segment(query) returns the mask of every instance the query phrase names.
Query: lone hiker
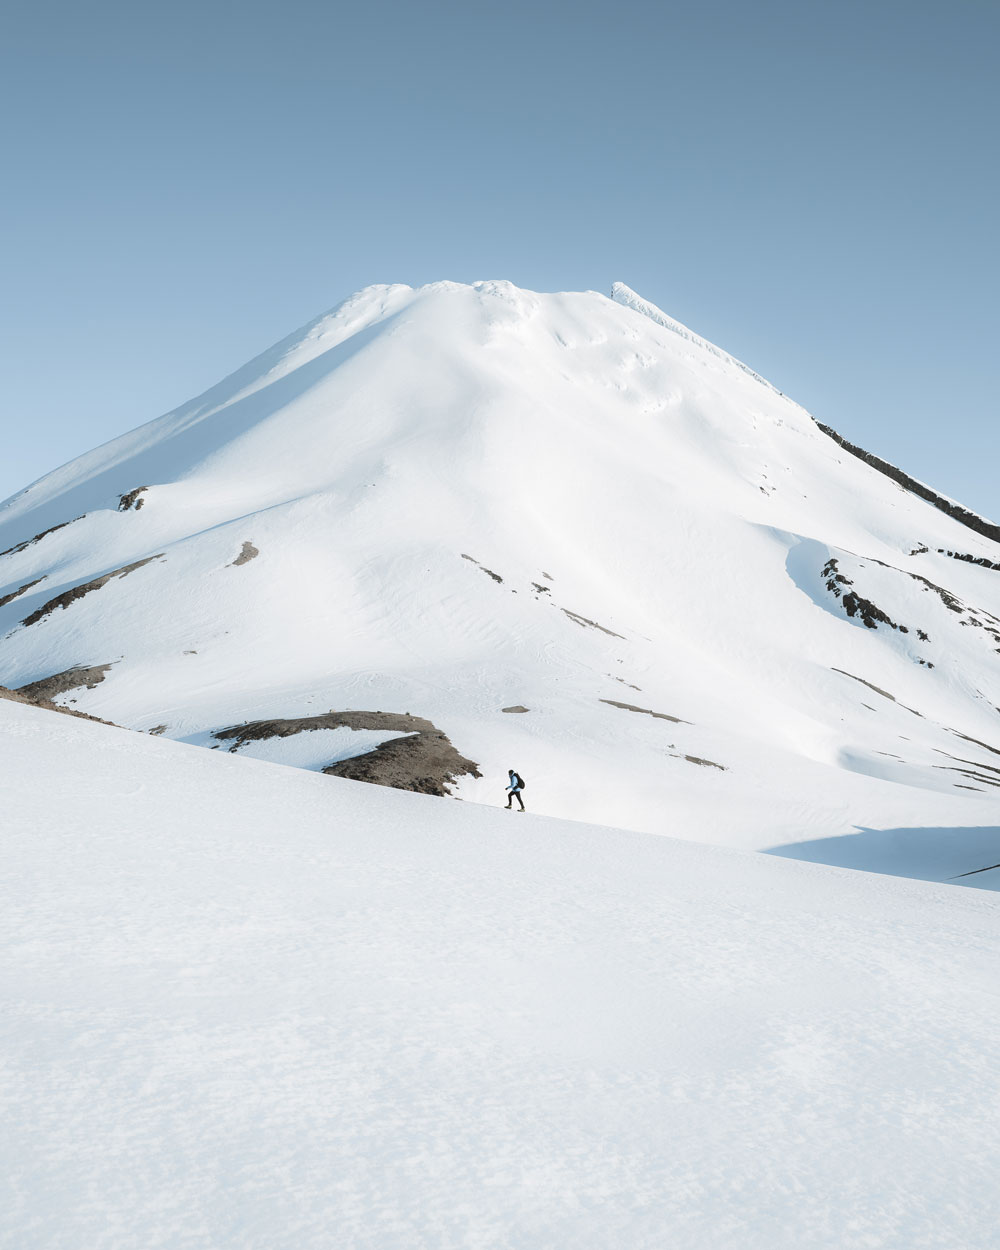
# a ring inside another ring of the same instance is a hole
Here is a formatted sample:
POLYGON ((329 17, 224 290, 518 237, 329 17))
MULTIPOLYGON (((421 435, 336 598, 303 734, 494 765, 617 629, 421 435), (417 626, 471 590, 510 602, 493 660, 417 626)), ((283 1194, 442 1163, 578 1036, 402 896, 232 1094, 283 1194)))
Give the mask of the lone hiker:
POLYGON ((522 812, 525 810, 522 798, 520 793, 524 786, 524 782, 514 770, 509 770, 508 800, 506 807, 511 810, 512 804, 512 800, 516 797, 522 812))

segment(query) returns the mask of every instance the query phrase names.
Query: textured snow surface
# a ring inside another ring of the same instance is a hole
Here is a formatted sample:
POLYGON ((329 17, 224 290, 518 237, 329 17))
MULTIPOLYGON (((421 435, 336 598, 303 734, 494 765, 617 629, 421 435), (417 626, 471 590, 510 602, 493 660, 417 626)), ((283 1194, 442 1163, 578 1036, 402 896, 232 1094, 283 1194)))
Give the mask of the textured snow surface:
POLYGON ((535 1249, 738 1250, 986 1250, 995 1246, 1000 1127, 996 1039, 1000 909, 993 893, 880 877, 386 790, 117 730, 0 702, 0 753, 4 761, 5 870, 0 879, 3 987, 2 1245, 21 1250, 356 1250, 535 1249))
MULTIPOLYGON (((629 291, 538 294, 501 282, 370 287, 285 340, 191 403, 51 473, 0 509, 0 585, 0 683, 16 687, 79 666, 109 666, 101 683, 58 696, 102 718, 178 740, 212 743, 212 730, 256 719, 307 718, 334 708, 407 713, 430 720, 484 775, 459 779, 457 795, 482 804, 498 802, 508 767, 523 774, 532 812, 805 857, 804 842, 833 862, 940 879, 982 867, 1000 824, 1000 548, 844 451, 798 406, 746 367, 629 291), (65 596, 145 559, 150 561, 67 601, 65 596)), ((259 749, 268 757, 322 768, 326 742, 307 734, 259 749)))

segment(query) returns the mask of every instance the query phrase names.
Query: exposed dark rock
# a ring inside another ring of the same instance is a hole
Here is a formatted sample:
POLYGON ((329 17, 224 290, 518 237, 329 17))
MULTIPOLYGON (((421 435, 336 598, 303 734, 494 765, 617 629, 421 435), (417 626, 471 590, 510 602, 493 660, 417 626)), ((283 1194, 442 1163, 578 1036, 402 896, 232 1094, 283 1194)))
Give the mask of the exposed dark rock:
POLYGON ((0 609, 24 593, 28 590, 46 580, 46 575, 24 584, 14 591, 0 598, 0 609))
POLYGON ((718 763, 705 759, 684 754, 683 758, 688 762, 701 766, 713 767, 722 771, 727 771, 726 767, 718 763))
POLYGON ((49 600, 21 622, 25 626, 31 626, 59 608, 65 609, 72 603, 88 594, 101 588, 113 579, 123 577, 156 559, 164 558, 162 553, 160 553, 111 571, 95 579, 72 588, 49 600))
POLYGON ((934 491, 891 464, 851 443, 827 425, 817 421, 818 428, 846 451, 886 476, 903 488, 931 504, 967 528, 996 542, 1000 542, 1000 527, 984 519, 967 509, 938 495, 934 491))
POLYGON ((149 734, 155 736, 159 736, 166 732, 167 725, 161 724, 147 730, 149 734))
MULTIPOLYGON (((57 524, 37 534, 31 538, 13 546, 0 553, 0 557, 10 554, 16 554, 37 543, 46 536, 59 530, 73 523, 73 521, 68 521, 57 524)), ((83 518, 74 518, 75 521, 83 518)))
POLYGON ((864 598, 852 591, 842 596, 842 604, 849 618, 859 616, 867 628, 875 629, 879 623, 884 623, 894 630, 904 633, 909 632, 907 627, 898 625, 889 618, 887 614, 871 601, 864 598))
POLYGON ((503 579, 500 575, 480 564, 480 562, 470 555, 462 553, 462 558, 473 563, 491 578, 499 584, 503 584, 503 579))
POLYGON ((923 577, 914 573, 904 570, 912 579, 917 581, 937 595, 948 609, 959 614, 966 610, 965 605, 954 594, 923 577))
POLYGON ((405 714, 350 710, 311 717, 252 722, 218 731, 214 735, 217 739, 233 741, 229 752, 235 752, 244 742, 292 735, 304 731, 345 727, 355 730, 387 731, 410 735, 385 742, 362 755, 328 765, 322 771, 326 774, 439 796, 448 796, 450 785, 461 775, 482 776, 476 764, 460 755, 445 734, 425 719, 405 714))
POLYGON ((126 511, 132 509, 137 511, 143 507, 145 501, 141 496, 150 489, 148 485, 144 485, 136 488, 119 497, 118 511, 126 511))
POLYGON ((902 633, 909 633, 908 627, 898 625, 881 609, 871 601, 864 598, 855 591, 844 592, 841 588, 853 586, 853 581, 839 572, 838 561, 831 556, 821 573, 826 579, 826 589, 840 599, 848 617, 853 618, 858 615, 867 628, 876 629, 878 624, 882 623, 902 633))
POLYGON ((530 709, 521 705, 513 705, 513 706, 502 708, 502 712, 507 713, 527 713, 530 709))
POLYGON ((580 626, 592 628, 599 630, 610 636, 623 639, 623 636, 593 621, 567 609, 561 608, 560 610, 572 620, 580 626))
POLYGON ((242 549, 240 553, 231 564, 230 567, 237 567, 247 563, 259 555, 259 551, 249 540, 242 543, 242 549))
POLYGON ((41 699, 46 700, 54 699, 58 695, 84 687, 91 690, 103 681, 112 664, 107 663, 94 666, 78 666, 29 683, 17 688, 17 693, 22 694, 33 700, 41 699))
POLYGON ((674 723, 690 724, 691 723, 675 716, 658 712, 621 702, 602 698, 601 702, 620 709, 647 715, 674 723))
POLYGON ((822 576, 826 578, 826 588, 838 598, 842 596, 841 586, 853 586, 853 581, 839 572, 839 566, 836 558, 831 557, 822 570, 822 576))
POLYGON ((938 553, 959 561, 967 562, 984 567, 993 571, 1000 571, 1000 563, 993 562, 983 557, 977 557, 970 554, 956 552, 944 549, 937 549, 938 553))
POLYGON ((538 594, 547 593, 551 593, 551 588, 535 582, 530 583, 538 594))

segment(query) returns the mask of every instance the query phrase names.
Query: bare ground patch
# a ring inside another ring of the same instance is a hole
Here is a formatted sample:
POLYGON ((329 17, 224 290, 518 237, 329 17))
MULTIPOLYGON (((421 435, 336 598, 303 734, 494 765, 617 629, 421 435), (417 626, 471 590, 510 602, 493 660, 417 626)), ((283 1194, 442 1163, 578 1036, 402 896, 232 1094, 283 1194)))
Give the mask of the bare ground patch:
POLYGON ((923 714, 918 711, 898 702, 895 696, 870 682, 853 674, 847 672, 835 667, 830 670, 836 672, 864 685, 885 698, 899 705, 899 706, 917 716, 923 718, 923 714))
POLYGON ((684 755, 681 757, 686 761, 699 766, 710 767, 723 771, 727 771, 726 766, 720 764, 706 759, 689 755, 684 755))
POLYGON ((513 705, 511 706, 502 708, 501 711, 505 713, 527 713, 530 709, 522 705, 513 705))
POLYGON ((26 696, 32 700, 50 700, 60 694, 84 687, 91 690, 103 681, 112 664, 107 663, 94 666, 79 666, 54 674, 19 687, 16 692, 26 696))
POLYGON ((249 541, 243 542, 241 552, 230 565, 229 567, 239 567, 249 562, 259 555, 259 550, 249 541))
POLYGON ((15 590, 0 598, 0 608, 5 606, 33 587, 39 584, 46 579, 46 574, 41 577, 24 584, 15 590))
POLYGON ((0 685, 0 699, 37 707, 47 710, 115 727, 114 723, 73 709, 61 706, 45 698, 33 698, 15 690, 0 685))
POLYGON ((690 722, 669 714, 661 713, 626 703, 602 698, 601 702, 620 709, 642 714, 648 715, 654 718, 665 720, 672 723, 681 724, 690 724, 690 722))
POLYGON ((559 608, 565 615, 582 627, 586 627, 596 629, 610 636, 625 640, 623 636, 592 620, 565 608, 559 608))
POLYGON ((305 731, 342 728, 395 732, 408 735, 381 744, 365 754, 331 764, 321 771, 326 774, 443 797, 449 795, 449 787, 461 775, 482 776, 476 764, 459 753, 444 733, 427 720, 408 714, 347 710, 311 717, 252 722, 218 731, 213 736, 223 741, 232 741, 230 752, 235 752, 243 742, 293 735, 305 731))
POLYGON ((462 558, 471 562, 477 566, 493 580, 500 584, 503 584, 503 579, 500 575, 484 566, 480 562, 470 555, 462 553, 462 558))
POLYGON ((111 571, 97 578, 72 588, 49 600, 23 620, 23 626, 31 626, 59 608, 65 609, 72 603, 88 594, 101 588, 113 579, 123 577, 157 559, 164 558, 163 553, 160 553, 111 571))
MULTIPOLYGON (((1 552, 0 557, 10 554, 16 554, 37 543, 45 537, 73 523, 71 519, 71 521, 59 523, 35 535, 31 538, 23 541, 1 552)), ((73 520, 78 520, 83 518, 74 518, 73 520)))

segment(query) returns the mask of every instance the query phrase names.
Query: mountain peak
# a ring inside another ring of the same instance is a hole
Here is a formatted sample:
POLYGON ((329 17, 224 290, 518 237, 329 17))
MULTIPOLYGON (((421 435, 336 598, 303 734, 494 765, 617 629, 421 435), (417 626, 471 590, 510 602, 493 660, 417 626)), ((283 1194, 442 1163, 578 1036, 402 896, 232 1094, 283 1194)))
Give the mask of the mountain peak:
POLYGON ((183 407, 53 472, 11 503, 0 517, 0 684, 21 689, 47 683, 93 716, 218 747, 234 725, 253 728, 236 751, 330 770, 411 721, 434 727, 392 749, 413 761, 447 741, 474 767, 457 782, 460 797, 491 802, 496 768, 514 767, 528 779, 535 810, 697 837, 760 846, 843 833, 844 826, 992 825, 976 805, 994 784, 992 756, 1000 697, 998 547, 842 445, 749 369, 632 291, 536 293, 499 280, 367 287, 183 407))

